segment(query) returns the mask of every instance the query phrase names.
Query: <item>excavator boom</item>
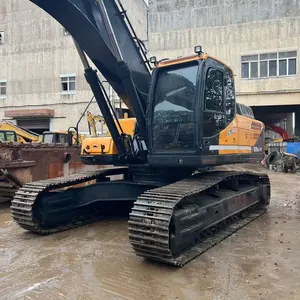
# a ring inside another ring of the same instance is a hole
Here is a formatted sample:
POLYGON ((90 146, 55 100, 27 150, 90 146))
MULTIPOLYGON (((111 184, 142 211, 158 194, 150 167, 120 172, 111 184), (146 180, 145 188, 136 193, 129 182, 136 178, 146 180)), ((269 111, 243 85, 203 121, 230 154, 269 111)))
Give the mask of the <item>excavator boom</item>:
MULTIPOLYGON (((116 67, 118 60, 114 53, 113 46, 110 41, 109 34, 105 28, 103 19, 100 12, 98 1, 90 0, 30 0, 55 18, 74 38, 80 47, 89 57, 127 106, 131 109, 132 106, 124 85, 117 71, 116 67)), ((137 44, 139 40, 134 34, 131 29, 131 25, 126 24, 125 12, 120 5, 120 1, 104 0, 103 3, 106 9, 110 22, 114 24, 114 34, 117 41, 123 60, 129 65, 134 83, 139 93, 144 110, 146 110, 147 97, 150 80, 150 72, 148 63, 146 63, 146 57, 142 47, 137 44)))

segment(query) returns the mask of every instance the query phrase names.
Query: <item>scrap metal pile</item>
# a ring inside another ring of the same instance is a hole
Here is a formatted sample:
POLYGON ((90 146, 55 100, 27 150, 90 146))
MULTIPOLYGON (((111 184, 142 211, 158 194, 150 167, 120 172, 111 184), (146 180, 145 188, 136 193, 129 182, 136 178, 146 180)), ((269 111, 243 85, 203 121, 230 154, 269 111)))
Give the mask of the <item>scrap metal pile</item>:
POLYGON ((278 172, 289 173, 287 172, 295 173, 295 172, 300 170, 300 159, 295 154, 277 151, 274 151, 269 154, 265 160, 265 163, 267 167, 271 170, 275 170, 278 172))
POLYGON ((29 182, 46 179, 69 175, 80 172, 100 168, 97 166, 87 166, 82 164, 80 160, 80 156, 76 147, 63 144, 31 144, 9 143, 0 143, 0 202, 11 201, 16 191, 25 184, 29 182))

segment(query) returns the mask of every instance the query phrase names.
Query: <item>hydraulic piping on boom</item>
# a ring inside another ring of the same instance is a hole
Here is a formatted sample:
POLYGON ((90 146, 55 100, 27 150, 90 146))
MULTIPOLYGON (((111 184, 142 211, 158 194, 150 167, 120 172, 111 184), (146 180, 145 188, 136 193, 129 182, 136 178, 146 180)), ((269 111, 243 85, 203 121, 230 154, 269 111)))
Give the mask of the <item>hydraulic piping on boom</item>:
POLYGON ((267 174, 244 167, 222 166, 260 161, 264 156, 264 124, 250 116, 238 114, 233 72, 229 66, 203 52, 201 46, 195 46, 194 55, 155 62, 153 70, 149 67, 149 62, 120 1, 115 0, 31 0, 55 18, 73 37, 79 55, 84 66, 86 79, 92 90, 111 136, 93 139, 85 139, 82 146, 82 161, 87 164, 114 166, 102 170, 32 183, 21 188, 12 202, 13 219, 24 229, 41 234, 49 234, 94 221, 104 216, 129 214, 129 239, 137 255, 177 266, 182 266, 258 217, 267 210, 270 198, 270 183, 267 174), (117 118, 96 72, 89 64, 87 55, 134 115, 135 119, 129 120, 131 130, 123 130, 122 121, 117 118), (119 179, 111 180, 111 175, 118 175, 119 179))

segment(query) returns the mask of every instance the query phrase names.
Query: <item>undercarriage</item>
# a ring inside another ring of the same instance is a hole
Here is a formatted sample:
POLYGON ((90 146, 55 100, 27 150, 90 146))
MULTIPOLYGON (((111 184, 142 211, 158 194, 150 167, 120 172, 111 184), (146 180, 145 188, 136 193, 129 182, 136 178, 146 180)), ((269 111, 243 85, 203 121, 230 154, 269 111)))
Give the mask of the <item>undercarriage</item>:
POLYGON ((14 220, 24 229, 40 234, 51 234, 87 224, 103 218, 129 215, 129 238, 133 248, 139 256, 178 266, 182 266, 192 259, 201 254, 259 216, 267 210, 270 197, 270 183, 267 175, 246 171, 213 171, 202 173, 196 173, 183 179, 167 183, 161 180, 154 180, 130 174, 127 167, 116 167, 95 171, 91 171, 64 177, 34 182, 27 184, 18 190, 12 202, 11 210, 14 220))
POLYGON ((134 249, 138 255, 155 260, 178 266, 182 266, 192 259, 201 254, 256 218, 266 211, 269 203, 270 195, 270 185, 268 177, 264 174, 259 175, 248 172, 220 172, 216 171, 203 174, 198 174, 172 184, 148 191, 141 195, 135 203, 129 221, 129 238, 134 249))

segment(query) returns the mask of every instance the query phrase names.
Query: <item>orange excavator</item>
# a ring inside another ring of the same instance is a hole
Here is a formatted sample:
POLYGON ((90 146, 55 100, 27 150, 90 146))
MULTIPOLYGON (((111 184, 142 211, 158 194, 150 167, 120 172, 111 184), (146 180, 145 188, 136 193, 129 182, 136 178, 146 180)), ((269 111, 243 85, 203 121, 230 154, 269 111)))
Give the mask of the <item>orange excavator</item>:
POLYGON ((91 88, 110 134, 110 146, 100 137, 91 140, 85 139, 81 156, 83 163, 93 165, 114 165, 101 170, 26 184, 16 194, 11 207, 14 220, 24 229, 41 234, 50 234, 94 221, 100 218, 123 213, 129 213, 129 236, 130 242, 137 255, 177 266, 181 266, 218 243, 265 212, 270 201, 270 183, 267 174, 231 164, 251 163, 262 159, 264 155, 264 124, 237 111, 233 71, 227 65, 203 52, 201 46, 196 46, 192 56, 159 61, 154 57, 148 59, 142 42, 138 39, 121 2, 116 0, 31 0, 56 19, 73 37, 79 55, 85 70, 85 77, 91 88), (111 85, 135 116, 130 122, 134 125, 134 130, 124 130, 111 106, 103 85, 89 63, 88 57, 111 85), (113 175, 117 175, 116 180, 111 179, 113 175))

